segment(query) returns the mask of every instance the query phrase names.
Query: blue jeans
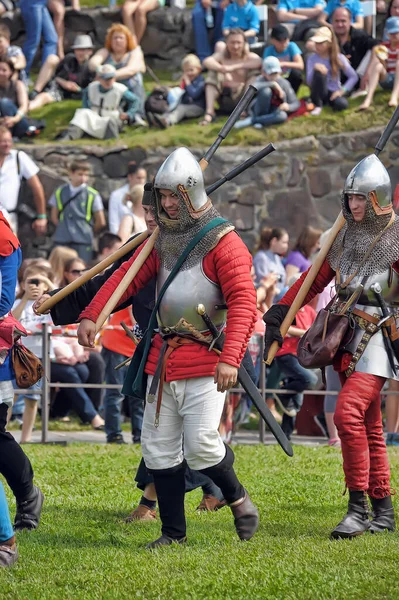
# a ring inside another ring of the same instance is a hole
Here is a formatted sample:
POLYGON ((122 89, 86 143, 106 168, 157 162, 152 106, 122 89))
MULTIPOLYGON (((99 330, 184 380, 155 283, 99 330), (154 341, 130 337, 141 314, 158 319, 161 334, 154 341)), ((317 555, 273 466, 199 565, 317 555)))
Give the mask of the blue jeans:
MULTIPOLYGON (((314 371, 306 369, 299 364, 297 357, 291 354, 276 357, 275 361, 285 380, 285 388, 294 390, 296 393, 291 396, 284 395, 283 400, 284 404, 291 405, 298 413, 303 403, 303 396, 302 392, 307 389, 312 389, 317 385, 318 377, 314 371)), ((294 429, 295 418, 284 414, 282 424, 282 429, 289 439, 294 429)))
POLYGON ((3 486, 0 481, 0 544, 8 540, 13 537, 14 533, 10 518, 8 506, 3 486))
MULTIPOLYGON (((39 392, 36 394, 25 394, 23 393, 18 395, 13 405, 12 410, 12 417, 22 417, 24 412, 25 404, 25 398, 33 400, 40 402, 41 398, 42 380, 41 378, 39 381, 32 386, 27 389, 32 390, 36 390, 39 392)), ((14 389, 18 389, 15 379, 12 382, 14 389)))
MULTIPOLYGON (((0 117, 11 116, 15 116, 18 110, 18 108, 13 101, 7 98, 2 98, 0 101, 0 117)), ((27 130, 29 126, 29 123, 26 117, 24 117, 12 128, 11 132, 13 137, 21 138, 26 135, 27 130)))
POLYGON ((26 33, 26 40, 23 46, 23 52, 26 58, 26 73, 28 75, 42 38, 43 38, 42 57, 42 65, 49 56, 57 54, 57 47, 58 37, 54 25, 47 7, 48 0, 21 0, 20 5, 21 13, 24 21, 26 33))
POLYGON ((213 53, 216 42, 223 40, 222 26, 224 10, 220 8, 220 6, 212 10, 214 17, 214 25, 212 39, 212 48, 209 41, 208 29, 205 18, 206 12, 200 1, 198 0, 197 1, 192 11, 192 21, 195 38, 196 53, 201 61, 213 53))
MULTIPOLYGON (((105 427, 108 442, 117 435, 122 434, 121 425, 121 404, 124 396, 116 389, 107 389, 103 400, 105 427)), ((127 366, 115 371, 115 366, 119 364, 127 357, 106 348, 102 348, 102 356, 105 362, 105 380, 106 384, 113 384, 122 385, 127 371, 127 366)), ((132 396, 128 396, 131 419, 133 441, 137 442, 140 441, 144 408, 142 399, 132 396)))
POLYGON ((86 365, 79 363, 73 366, 57 363, 51 363, 51 381, 55 382, 81 384, 82 387, 76 388, 63 388, 58 392, 53 407, 53 412, 55 416, 64 416, 72 408, 84 423, 90 423, 98 413, 95 409, 91 400, 84 389, 83 384, 87 382, 89 375, 89 371, 86 365))
POLYGON ((276 106, 272 106, 272 92, 271 88, 265 87, 259 91, 254 105, 252 109, 252 124, 260 124, 263 126, 269 126, 282 123, 286 121, 288 116, 286 112, 281 110, 276 106))

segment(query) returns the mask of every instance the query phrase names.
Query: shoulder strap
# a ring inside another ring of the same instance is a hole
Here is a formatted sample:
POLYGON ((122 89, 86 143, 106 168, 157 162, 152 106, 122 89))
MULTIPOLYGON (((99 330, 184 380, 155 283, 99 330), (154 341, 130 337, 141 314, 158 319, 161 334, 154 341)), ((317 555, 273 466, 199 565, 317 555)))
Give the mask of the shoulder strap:
POLYGON ((17 172, 19 179, 20 177, 20 152, 18 149, 16 155, 17 172))

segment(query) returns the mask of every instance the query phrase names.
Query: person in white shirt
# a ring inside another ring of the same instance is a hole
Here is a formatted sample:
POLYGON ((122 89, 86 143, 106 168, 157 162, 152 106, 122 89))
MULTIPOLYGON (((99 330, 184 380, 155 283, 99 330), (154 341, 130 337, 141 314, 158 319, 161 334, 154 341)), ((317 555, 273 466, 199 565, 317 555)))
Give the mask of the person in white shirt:
POLYGON ((127 177, 128 181, 125 185, 111 193, 108 206, 108 215, 109 229, 112 233, 117 234, 121 223, 122 217, 130 212, 129 208, 123 202, 130 189, 137 185, 143 185, 147 180, 147 174, 146 169, 137 165, 135 161, 133 161, 128 163, 128 172, 127 177))
POLYGON ((147 229, 147 227, 144 216, 144 210, 142 206, 142 200, 144 192, 144 185, 135 185, 126 195, 124 201, 124 205, 128 210, 121 220, 120 226, 118 231, 118 235, 121 239, 122 243, 126 243, 133 234, 141 233, 147 229))
POLYGON ((25 152, 16 150, 12 148, 12 136, 10 131, 6 127, 0 126, 0 208, 6 210, 10 219, 10 224, 15 232, 17 232, 18 224, 18 219, 17 214, 19 195, 22 179, 26 180, 32 192, 36 210, 36 219, 32 222, 32 227, 37 236, 42 235, 46 232, 47 226, 47 219, 45 197, 43 188, 38 176, 39 169, 33 161, 25 152))

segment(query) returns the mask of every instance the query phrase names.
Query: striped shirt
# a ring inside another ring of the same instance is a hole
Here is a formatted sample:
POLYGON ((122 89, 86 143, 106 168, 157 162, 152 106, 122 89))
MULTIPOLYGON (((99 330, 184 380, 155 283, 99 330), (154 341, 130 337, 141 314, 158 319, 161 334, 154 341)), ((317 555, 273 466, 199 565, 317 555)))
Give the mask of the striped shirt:
POLYGON ((386 70, 388 74, 395 73, 396 69, 397 60, 399 59, 399 45, 397 45, 395 49, 391 47, 391 42, 389 41, 384 43, 388 50, 388 57, 386 61, 386 70))

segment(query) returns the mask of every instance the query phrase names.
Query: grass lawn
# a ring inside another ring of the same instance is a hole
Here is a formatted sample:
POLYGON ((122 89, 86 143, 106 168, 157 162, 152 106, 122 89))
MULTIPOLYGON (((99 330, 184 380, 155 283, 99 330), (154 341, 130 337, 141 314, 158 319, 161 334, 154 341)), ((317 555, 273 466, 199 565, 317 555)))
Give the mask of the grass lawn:
MULTIPOLYGON (((113 600, 138 598, 177 600, 264 599, 299 600, 362 600, 393 599, 398 597, 399 575, 397 564, 399 534, 366 535, 352 541, 329 542, 329 533, 343 516, 347 500, 341 496, 343 487, 340 454, 335 449, 295 447, 295 458, 289 459, 276 447, 236 447, 237 470, 260 509, 261 525, 257 535, 248 543, 240 542, 234 532, 231 514, 227 508, 215 514, 196 514, 195 509, 201 497, 199 490, 189 494, 186 501, 189 544, 149 554, 142 546, 159 535, 159 523, 123 524, 122 519, 138 501, 139 493, 132 485, 141 450, 133 446, 116 447, 87 445, 53 446, 25 446, 34 466, 37 482, 47 496, 41 525, 36 532, 18 534, 20 560, 14 568, 0 573, 1 598, 16 600, 113 600)), ((393 476, 393 487, 398 487, 399 452, 394 449, 390 454, 393 476)), ((15 508, 11 500, 12 515, 15 508)))
MULTIPOLYGON (((321 116, 317 117, 305 116, 290 120, 282 125, 258 130, 251 127, 240 130, 232 130, 228 137, 227 144, 243 146, 254 145, 265 145, 269 142, 276 142, 286 139, 300 138, 309 135, 329 135, 338 133, 363 130, 372 127, 386 125, 393 111, 387 104, 390 96, 389 92, 378 91, 375 96, 374 105, 371 110, 364 112, 357 112, 356 108, 360 105, 362 99, 351 100, 349 109, 340 113, 335 113, 329 108, 324 108, 321 116)), ((219 117, 213 124, 206 127, 198 126, 198 119, 184 122, 166 130, 142 128, 130 128, 121 134, 120 141, 130 147, 139 146, 147 148, 177 146, 183 145, 187 146, 208 147, 215 139, 227 117, 219 117)), ((31 113, 32 117, 46 119, 47 127, 35 141, 36 145, 53 141, 56 134, 66 128, 75 111, 81 104, 77 101, 65 101, 61 103, 49 105, 31 113)), ((117 140, 100 141, 86 138, 77 142, 68 142, 74 145, 92 143, 111 146, 116 144, 117 140)), ((149 90, 154 84, 148 81, 146 86, 149 90)), ((165 84, 171 82, 163 80, 165 84)))

